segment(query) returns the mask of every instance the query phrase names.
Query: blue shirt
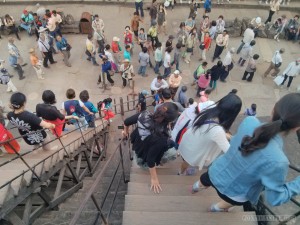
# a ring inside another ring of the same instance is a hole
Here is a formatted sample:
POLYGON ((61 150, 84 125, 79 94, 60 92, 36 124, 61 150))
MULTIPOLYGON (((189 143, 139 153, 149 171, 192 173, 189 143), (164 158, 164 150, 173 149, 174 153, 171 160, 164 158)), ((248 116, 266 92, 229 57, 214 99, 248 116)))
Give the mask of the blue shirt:
POLYGON ((289 166, 289 162, 283 150, 283 141, 280 135, 277 135, 269 141, 266 147, 255 151, 244 157, 239 150, 242 140, 245 135, 252 135, 254 130, 262 123, 255 117, 251 116, 244 119, 244 120, 240 125, 236 135, 230 140, 230 148, 226 153, 215 160, 209 168, 208 172, 211 181, 218 191, 228 197, 241 197, 249 201, 253 204, 256 204, 262 191, 265 191, 264 195, 267 202, 273 206, 280 205, 287 202, 295 195, 300 194, 300 176, 290 182, 286 182, 289 166))
POLYGON ((57 41, 56 44, 58 50, 61 51, 66 50, 67 44, 67 42, 65 38, 63 36, 60 42, 57 41))
POLYGON ((124 51, 124 55, 123 53, 124 59, 129 59, 127 60, 131 61, 131 57, 130 52, 129 52, 125 50, 124 51))
POLYGON ((103 72, 107 73, 110 69, 111 71, 111 63, 108 61, 106 61, 106 62, 102 64, 102 72, 103 72))

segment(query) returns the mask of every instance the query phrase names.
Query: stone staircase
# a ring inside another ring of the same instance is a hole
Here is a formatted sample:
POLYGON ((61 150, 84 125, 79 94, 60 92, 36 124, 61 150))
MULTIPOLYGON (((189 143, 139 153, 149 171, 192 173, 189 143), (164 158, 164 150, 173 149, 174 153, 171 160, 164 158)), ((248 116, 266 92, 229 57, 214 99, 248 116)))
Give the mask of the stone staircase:
POLYGON ((191 194, 190 189, 193 182, 197 180, 203 171, 199 171, 195 176, 180 176, 176 175, 182 159, 179 158, 174 161, 161 167, 157 168, 158 177, 163 190, 160 194, 155 194, 149 190, 150 176, 148 171, 141 169, 135 165, 132 166, 131 171, 130 181, 128 185, 128 192, 125 198, 125 208, 123 214, 123 225, 197 225, 221 224, 224 225, 256 225, 256 221, 246 221, 245 218, 252 218, 255 220, 255 212, 244 212, 242 207, 234 207, 229 213, 213 213, 207 212, 207 208, 213 203, 217 202, 219 198, 216 192, 212 187, 196 194, 191 194))

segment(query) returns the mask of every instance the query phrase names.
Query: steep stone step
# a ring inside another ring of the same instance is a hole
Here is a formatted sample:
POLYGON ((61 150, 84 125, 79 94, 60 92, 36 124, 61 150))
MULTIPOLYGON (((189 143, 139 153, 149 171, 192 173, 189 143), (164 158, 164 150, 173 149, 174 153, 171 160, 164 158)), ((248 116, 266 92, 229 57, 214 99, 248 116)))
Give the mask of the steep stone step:
MULTIPOLYGON (((159 196, 194 196, 198 197, 213 196, 217 196, 217 193, 214 188, 211 187, 205 190, 200 191, 199 193, 193 194, 191 192, 191 185, 183 184, 161 184, 163 191, 159 193, 159 196)), ((150 187, 150 182, 149 184, 145 183, 129 182, 128 185, 128 195, 138 195, 153 196, 157 196, 158 195, 151 191, 149 191, 150 187)))
MULTIPOLYGON (((158 167, 156 170, 158 175, 177 175, 179 170, 179 166, 178 168, 174 168, 158 167)), ((149 170, 147 169, 135 168, 131 168, 131 174, 149 175, 149 170)), ((195 168, 196 172, 194 176, 199 176, 200 178, 200 174, 201 174, 207 171, 206 170, 198 171, 200 170, 196 169, 195 168)))
MULTIPOLYGON (((221 199, 217 196, 206 196, 201 198, 192 196, 164 196, 158 195, 154 196, 136 195, 125 195, 125 211, 134 211, 157 212, 207 212, 207 210, 213 203, 217 203, 221 199)), ((237 211, 243 211, 242 207, 232 207, 232 211, 236 212, 237 211)))
POLYGON ((254 220, 256 218, 254 212, 238 212, 220 213, 198 212, 157 212, 123 211, 123 221, 122 225, 222 225, 254 225, 258 224, 254 221, 245 221, 249 218, 254 220))
MULTIPOLYGON (((170 175, 158 175, 159 182, 162 184, 187 184, 192 185, 195 181, 199 179, 199 176, 188 176, 170 175)), ((150 183, 150 175, 132 174, 130 176, 130 180, 131 182, 146 183, 150 183)))

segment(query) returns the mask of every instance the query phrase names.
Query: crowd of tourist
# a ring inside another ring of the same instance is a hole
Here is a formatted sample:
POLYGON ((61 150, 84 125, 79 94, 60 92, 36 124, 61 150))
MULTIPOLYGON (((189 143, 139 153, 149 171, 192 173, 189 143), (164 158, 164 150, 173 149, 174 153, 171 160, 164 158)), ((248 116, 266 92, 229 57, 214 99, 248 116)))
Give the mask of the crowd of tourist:
MULTIPOLYGON (((198 10, 198 2, 191 0, 189 17, 181 23, 176 36, 170 35, 164 46, 160 39, 161 34, 167 34, 167 13, 174 8, 174 1, 167 4, 159 4, 153 0, 149 13, 151 23, 149 28, 139 26, 145 19, 142 0, 135 0, 136 10, 133 14, 130 23, 124 29, 123 37, 114 36, 110 42, 105 35, 105 23, 99 16, 94 14, 92 24, 93 33, 88 34, 85 44, 85 54, 94 66, 101 66, 98 84, 108 81, 112 86, 116 84, 112 77, 116 72, 121 74, 123 88, 131 84, 136 72, 142 77, 147 77, 151 69, 156 75, 149 86, 153 97, 154 112, 147 109, 146 98, 148 91, 144 90, 139 93, 136 114, 125 119, 123 135, 130 138, 138 166, 149 169, 150 174, 151 190, 158 194, 162 190, 156 170, 156 166, 166 163, 180 155, 182 163, 178 171, 179 176, 194 175, 197 169, 209 168, 192 186, 192 194, 213 186, 222 200, 210 207, 210 212, 224 212, 236 205, 243 205, 245 209, 251 204, 256 204, 261 191, 265 188, 267 201, 273 205, 283 204, 295 195, 299 194, 300 177, 286 183, 288 160, 282 149, 283 144, 282 135, 300 130, 300 94, 293 93, 285 96, 275 104, 270 121, 263 124, 256 118, 257 106, 254 102, 244 113, 246 117, 233 137, 229 129, 241 111, 242 101, 235 89, 216 102, 210 100, 210 94, 217 89, 218 81, 225 82, 235 66, 242 67, 246 65, 244 74, 241 79, 251 83, 257 69, 256 61, 261 57, 255 53, 257 33, 263 25, 260 18, 256 17, 244 33, 240 46, 232 47, 223 15, 219 15, 215 20, 211 18, 212 5, 210 0, 204 1, 204 11, 201 19, 198 10), (196 85, 195 96, 188 96, 187 89, 192 88, 182 84, 181 62, 190 63, 193 57, 201 62, 190 76, 193 80, 191 86, 196 85), (211 68, 207 61, 207 52, 214 46, 211 68), (133 57, 133 47, 141 46, 138 56, 133 57), (129 135, 129 126, 137 124, 136 129, 129 135), (135 69, 132 64, 133 59, 139 62, 139 68, 135 69), (234 63, 233 54, 239 54, 239 61, 234 63), (196 26, 196 19, 200 20, 200 26, 196 26)), ((95 114, 103 111, 103 119, 110 121, 115 116, 112 110, 112 98, 107 98, 99 102, 96 107, 89 100, 89 92, 85 90, 81 91, 77 99, 74 88, 66 89, 66 99, 58 110, 55 105, 57 96, 50 90, 45 90, 42 95, 42 103, 36 105, 36 115, 26 110, 26 96, 17 90, 4 66, 4 60, 0 60, 0 83, 7 85, 7 92, 14 92, 10 99, 11 112, 6 115, 10 123, 18 128, 20 134, 28 145, 42 146, 45 150, 49 149, 50 134, 45 130, 49 128, 55 137, 60 137, 66 129, 65 124, 72 124, 83 132, 90 127, 95 127, 95 114)), ((50 11, 38 5, 36 14, 23 10, 20 27, 30 35, 35 34, 43 60, 40 61, 34 49, 28 49, 31 63, 39 79, 45 79, 45 70, 56 63, 54 54, 62 54, 64 65, 71 67, 70 56, 72 47, 61 33, 60 24, 63 18, 54 10, 50 11)), ((284 15, 268 28, 276 27, 276 40, 283 31, 288 40, 298 40, 300 28, 298 15, 288 21, 284 15)), ((9 63, 17 72, 20 80, 25 78, 22 67, 26 66, 13 37, 8 39, 9 63)), ((285 49, 275 50, 269 67, 262 77, 266 77, 273 70, 271 76, 276 77, 281 69, 285 49)), ((281 86, 288 80, 288 89, 296 75, 300 75, 300 59, 294 59, 283 72, 281 86)), ((12 17, 7 14, 5 26, 20 39, 19 32, 12 17)), ((270 2, 271 6, 265 25, 272 23, 272 16, 279 8, 279 1, 275 0, 270 2)))

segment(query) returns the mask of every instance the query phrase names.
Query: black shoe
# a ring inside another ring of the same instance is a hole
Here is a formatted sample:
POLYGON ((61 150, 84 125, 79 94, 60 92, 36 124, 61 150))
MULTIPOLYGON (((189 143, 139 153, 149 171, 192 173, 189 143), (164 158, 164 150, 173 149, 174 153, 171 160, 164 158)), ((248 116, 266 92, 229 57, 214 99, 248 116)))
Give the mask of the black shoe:
POLYGON ((247 80, 248 82, 252 82, 252 80, 247 80))
POLYGON ((99 64, 97 63, 93 63, 94 66, 99 66, 99 64))
POLYGON ((54 64, 58 62, 56 61, 52 61, 54 62, 50 62, 50 64, 54 64))
POLYGON ((19 77, 19 80, 21 80, 25 79, 25 76, 21 76, 23 77, 19 77))
POLYGON ((221 82, 226 83, 228 81, 224 80, 220 80, 221 82))
POLYGON ((242 80, 246 80, 246 78, 242 78, 242 80))
POLYGON ((89 58, 86 59, 89 61, 91 61, 91 59, 89 58))
POLYGON ((22 64, 24 65, 20 65, 23 67, 27 65, 27 63, 22 64))
POLYGON ((51 68, 47 65, 45 66, 43 67, 45 68, 51 68))

